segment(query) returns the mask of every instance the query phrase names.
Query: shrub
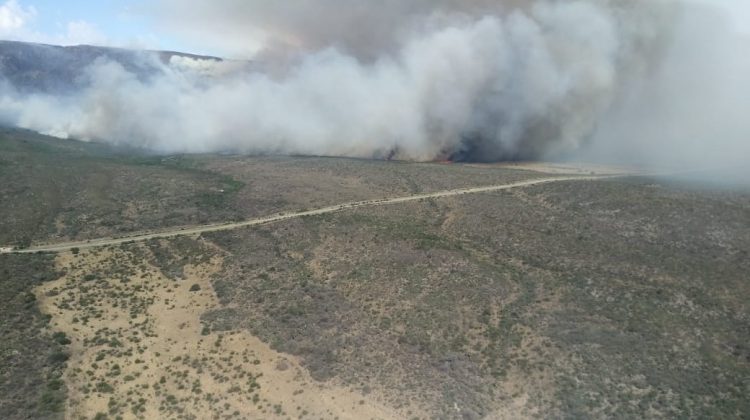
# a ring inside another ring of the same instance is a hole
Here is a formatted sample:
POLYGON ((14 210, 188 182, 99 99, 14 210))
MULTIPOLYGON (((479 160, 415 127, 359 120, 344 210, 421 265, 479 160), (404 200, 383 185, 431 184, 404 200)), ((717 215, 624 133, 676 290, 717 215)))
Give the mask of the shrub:
POLYGON ((114 392, 114 388, 109 384, 105 382, 100 382, 96 384, 96 389, 98 392, 105 393, 112 393, 114 392))
POLYGON ((56 332, 53 334, 53 338, 58 344, 63 345, 67 345, 71 344, 71 340, 68 338, 64 332, 56 332))
POLYGON ((69 360, 69 355, 63 352, 58 351, 51 354, 48 359, 50 363, 55 364, 60 364, 65 362, 69 360))

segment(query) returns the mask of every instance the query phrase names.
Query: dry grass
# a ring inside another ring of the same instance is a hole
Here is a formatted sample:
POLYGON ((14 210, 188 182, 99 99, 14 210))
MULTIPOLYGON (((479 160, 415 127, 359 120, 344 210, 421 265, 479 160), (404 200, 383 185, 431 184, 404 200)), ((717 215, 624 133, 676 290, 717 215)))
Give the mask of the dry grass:
POLYGON ((273 351, 268 345, 244 331, 221 333, 205 331, 199 318, 202 313, 218 305, 209 278, 221 268, 222 258, 217 254, 201 265, 185 265, 184 278, 178 282, 163 275, 158 267, 144 263, 136 258, 149 250, 142 248, 129 251, 117 249, 58 256, 58 267, 67 274, 57 281, 45 284, 36 290, 43 311, 53 316, 51 326, 71 338, 73 355, 64 378, 70 390, 67 411, 68 418, 92 418, 99 413, 127 418, 306 418, 399 418, 398 413, 384 408, 371 398, 336 385, 316 383, 302 367, 298 358, 273 351), (111 273, 92 279, 86 277, 92 273, 111 273))
MULTIPOLYGON (((520 190, 422 201, 297 219, 274 225, 204 235, 200 240, 181 238, 61 255, 57 262, 65 276, 39 288, 36 295, 61 336, 46 328, 27 289, 57 276, 46 255, 3 256, 4 337, 10 357, 2 372, 28 371, 33 382, 18 384, 26 393, 44 396, 48 408, 60 407, 68 390, 68 417, 214 418, 238 417, 255 418, 540 418, 745 418, 750 412, 749 284, 750 260, 750 194, 736 191, 698 189, 661 180, 643 179, 546 185, 520 190), (54 369, 32 364, 44 356, 17 357, 24 343, 51 350, 69 338, 72 342, 54 355, 54 369), (47 373, 64 369, 66 353, 71 355, 62 385, 47 373)), ((57 235, 86 237, 130 230, 156 229, 208 219, 246 218, 349 201, 509 182, 543 175, 540 171, 581 173, 604 170, 587 167, 407 164, 343 159, 209 156, 162 159, 119 154, 101 147, 18 136, 0 141, 0 237, 51 240, 57 235)), ((35 399, 19 400, 10 395, 14 417, 34 416, 35 399)))

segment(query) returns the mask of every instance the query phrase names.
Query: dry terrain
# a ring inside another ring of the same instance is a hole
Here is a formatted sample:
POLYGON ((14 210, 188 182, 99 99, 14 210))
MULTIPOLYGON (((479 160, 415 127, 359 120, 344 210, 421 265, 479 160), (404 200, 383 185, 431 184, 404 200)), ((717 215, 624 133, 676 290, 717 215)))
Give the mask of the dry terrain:
POLYGON ((0 418, 49 418, 182 418, 467 419, 492 418, 746 418, 750 413, 750 282, 750 189, 707 188, 672 178, 640 177, 587 180, 633 169, 560 164, 466 165, 400 163, 321 158, 209 156, 152 157, 141 152, 51 139, 23 131, 5 130, 0 137, 0 244, 21 247, 70 242, 57 253, 0 254, 0 327, 0 418), (147 232, 181 232, 180 227, 243 222, 282 213, 292 215, 267 224, 142 237, 135 243, 100 243, 96 240, 147 232), (378 206, 373 200, 528 182, 523 188, 425 196, 378 206), (315 210, 352 202, 368 203, 329 212, 315 210))
MULTIPOLYGON (((67 415, 72 418, 118 417, 205 419, 210 418, 286 418, 290 417, 394 418, 402 415, 336 383, 315 383, 296 357, 277 352, 245 331, 211 332, 201 326, 200 315, 219 306, 209 280, 222 266, 222 253, 209 245, 195 242, 196 254, 183 265, 179 279, 169 278, 154 265, 155 257, 147 245, 121 249, 59 254, 57 258, 58 269, 66 274, 58 280, 44 284, 36 289, 42 311, 52 316, 51 328, 71 338, 71 356, 64 379, 69 389, 67 415), (99 273, 113 273, 102 278, 99 273)), ((170 247, 165 242, 151 247, 170 247)))

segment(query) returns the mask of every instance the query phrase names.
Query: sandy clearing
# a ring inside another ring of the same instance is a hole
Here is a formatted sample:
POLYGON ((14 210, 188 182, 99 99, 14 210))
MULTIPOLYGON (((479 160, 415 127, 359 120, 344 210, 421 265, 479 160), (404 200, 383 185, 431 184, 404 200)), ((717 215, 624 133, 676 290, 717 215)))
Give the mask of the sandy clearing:
POLYGON ((155 267, 141 261, 127 268, 131 270, 127 278, 109 278, 86 282, 85 275, 123 266, 125 250, 106 250, 102 252, 60 253, 57 259, 58 268, 67 273, 60 279, 35 289, 43 312, 52 316, 51 329, 64 332, 72 341, 70 361, 64 377, 69 390, 66 417, 71 419, 92 418, 100 413, 127 418, 184 418, 188 419, 219 418, 290 418, 388 419, 405 418, 407 414, 387 407, 378 401, 376 394, 364 395, 334 382, 320 383, 312 379, 299 358, 277 352, 246 331, 219 333, 203 331, 200 315, 219 304, 211 285, 210 277, 220 269, 222 261, 219 256, 200 266, 188 266, 185 270, 185 280, 177 282, 166 277, 155 267))
POLYGON ((637 174, 645 171, 641 168, 626 166, 618 166, 576 162, 562 163, 540 162, 517 162, 513 163, 485 164, 470 164, 470 166, 477 167, 488 167, 521 170, 548 174, 563 175, 610 175, 637 174))

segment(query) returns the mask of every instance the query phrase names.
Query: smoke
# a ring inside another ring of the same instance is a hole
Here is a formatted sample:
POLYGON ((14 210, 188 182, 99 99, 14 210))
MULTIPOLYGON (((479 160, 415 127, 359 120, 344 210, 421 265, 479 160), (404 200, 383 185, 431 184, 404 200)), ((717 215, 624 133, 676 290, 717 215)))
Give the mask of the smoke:
POLYGON ((737 71, 734 78, 721 77, 725 67, 747 65, 726 58, 735 54, 734 34, 721 32, 714 22, 702 22, 699 29, 673 2, 646 0, 515 1, 417 0, 412 1, 310 0, 289 5, 278 2, 229 0, 221 2, 198 0, 186 8, 183 1, 163 0, 156 7, 166 25, 177 31, 192 27, 244 45, 256 55, 253 71, 240 61, 220 62, 175 56, 165 65, 154 56, 152 65, 161 70, 149 78, 138 77, 116 62, 99 59, 85 71, 86 88, 76 94, 20 96, 7 86, 0 97, 1 120, 49 134, 142 147, 161 152, 220 152, 297 154, 430 160, 447 158, 480 161, 547 158, 585 150, 588 156, 612 156, 611 151, 640 149, 648 157, 679 148, 680 134, 689 131, 698 151, 711 146, 717 135, 733 134, 722 144, 730 155, 734 147, 747 146, 747 124, 739 114, 748 109, 747 98, 735 89, 747 86, 747 75, 737 71), (684 131, 664 132, 678 120, 685 122, 684 131), (704 49, 712 50, 711 64, 704 64, 704 49), (710 104, 721 100, 721 112, 710 104))
POLYGON ((648 77, 631 80, 608 112, 602 117, 590 142, 580 153, 585 158, 670 167, 721 170, 729 175, 747 178, 750 174, 750 120, 747 116, 750 109, 750 37, 736 34, 727 16, 708 6, 696 4, 682 9, 678 25, 674 28, 671 46, 648 77))
POLYGON ((305 0, 292 3, 260 0, 192 0, 187 8, 182 0, 160 0, 150 7, 159 18, 160 22, 185 36, 192 37, 193 43, 223 50, 230 54, 247 55, 263 50, 274 55, 284 52, 321 50, 332 46, 346 54, 361 59, 375 60, 385 53, 393 52, 411 36, 416 28, 428 26, 444 16, 460 14, 467 17, 498 16, 530 1, 508 0, 503 1, 489 0, 377 0, 305 0))

